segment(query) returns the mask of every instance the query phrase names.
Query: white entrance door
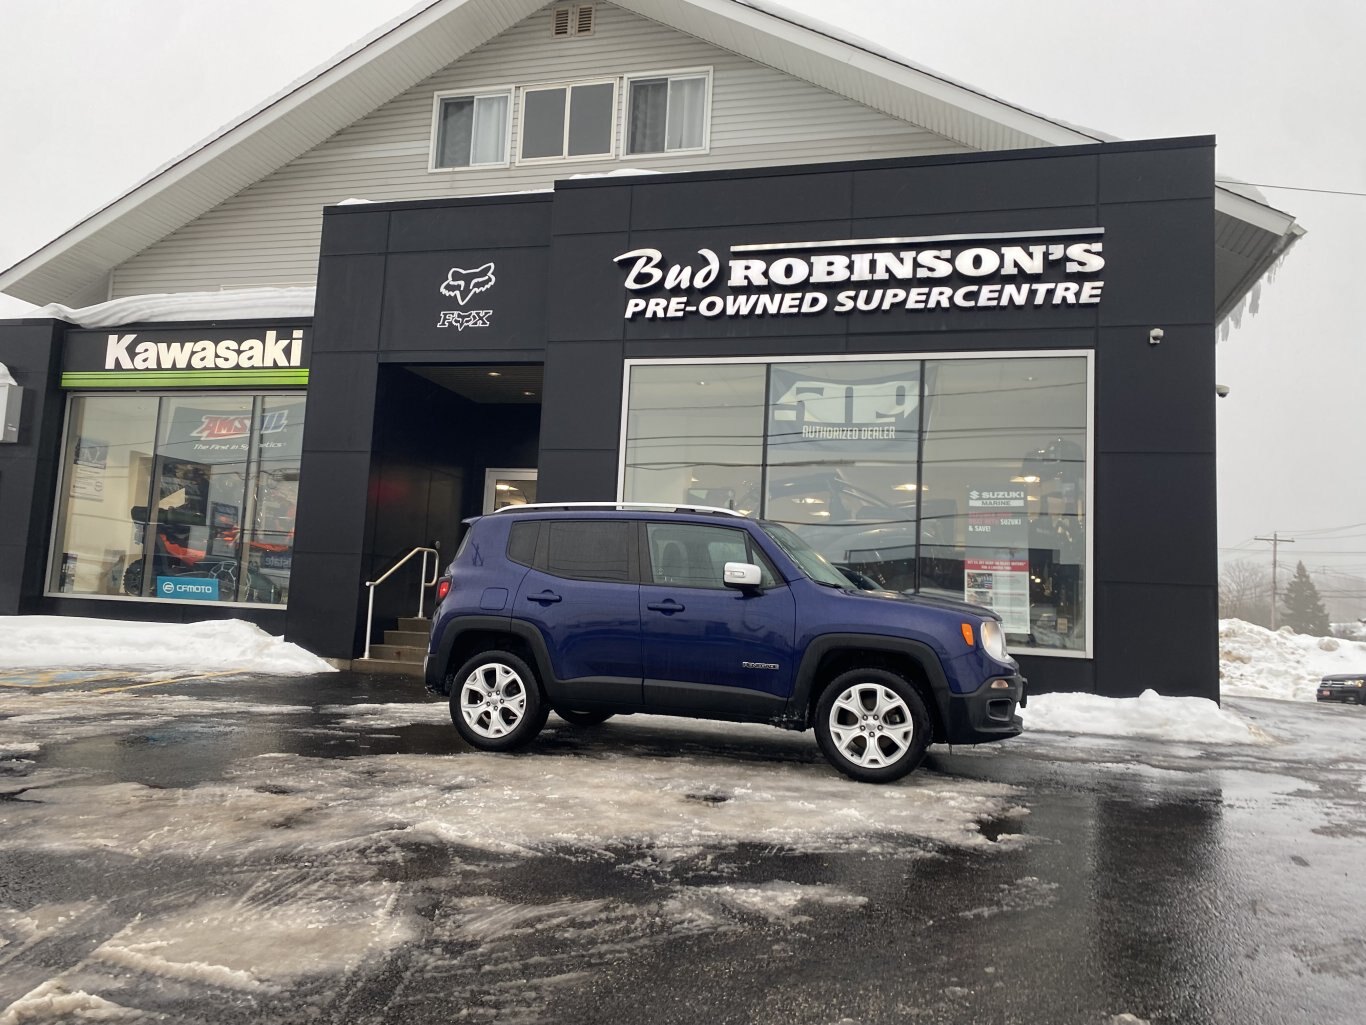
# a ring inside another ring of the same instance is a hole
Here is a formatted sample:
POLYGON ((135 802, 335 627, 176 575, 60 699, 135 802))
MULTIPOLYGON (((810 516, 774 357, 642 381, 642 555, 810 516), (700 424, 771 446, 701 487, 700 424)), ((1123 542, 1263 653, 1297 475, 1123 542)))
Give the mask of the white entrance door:
POLYGON ((507 506, 529 504, 536 502, 537 469, 531 468, 496 468, 486 470, 483 507, 483 512, 486 514, 507 506))

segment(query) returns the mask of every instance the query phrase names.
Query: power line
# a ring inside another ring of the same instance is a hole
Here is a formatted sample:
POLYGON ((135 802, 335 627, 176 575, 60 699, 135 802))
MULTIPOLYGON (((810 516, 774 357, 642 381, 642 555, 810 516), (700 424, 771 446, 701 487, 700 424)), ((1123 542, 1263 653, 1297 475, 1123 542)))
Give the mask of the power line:
POLYGON ((1266 188, 1326 194, 1362 197, 1366 196, 1366 192, 1305 187, 1278 185, 1240 181, 1232 179, 1216 179, 1217 184, 1242 185, 1260 188, 1266 188))

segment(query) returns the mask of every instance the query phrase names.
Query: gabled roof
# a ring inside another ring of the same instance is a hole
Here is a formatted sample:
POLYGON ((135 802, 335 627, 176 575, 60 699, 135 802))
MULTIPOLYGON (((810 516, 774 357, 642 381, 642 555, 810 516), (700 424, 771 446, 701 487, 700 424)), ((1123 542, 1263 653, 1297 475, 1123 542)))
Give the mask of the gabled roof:
MULTIPOLYGON (((38 303, 68 299, 117 266, 544 7, 546 0, 427 0, 157 170, 124 194, 0 275, 0 291, 38 303)), ((615 5, 976 149, 986 151, 1099 142, 1111 137, 1037 114, 959 83, 828 25, 799 16, 771 0, 612 0, 615 5)), ((1220 186, 1215 197, 1220 260, 1219 317, 1226 315, 1302 231, 1291 216, 1249 196, 1220 186)))

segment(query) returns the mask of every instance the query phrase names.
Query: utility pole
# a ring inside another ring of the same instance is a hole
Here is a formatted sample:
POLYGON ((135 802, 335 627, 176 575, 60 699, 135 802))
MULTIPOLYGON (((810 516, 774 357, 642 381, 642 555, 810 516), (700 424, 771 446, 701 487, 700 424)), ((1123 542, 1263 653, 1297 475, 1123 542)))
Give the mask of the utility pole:
POLYGON ((1254 540, 1272 543, 1273 556, 1271 598, 1271 629, 1273 633, 1277 628, 1277 583, 1278 547, 1279 543, 1295 543, 1295 539, 1289 538, 1281 538, 1277 531, 1270 537, 1255 537, 1254 540))

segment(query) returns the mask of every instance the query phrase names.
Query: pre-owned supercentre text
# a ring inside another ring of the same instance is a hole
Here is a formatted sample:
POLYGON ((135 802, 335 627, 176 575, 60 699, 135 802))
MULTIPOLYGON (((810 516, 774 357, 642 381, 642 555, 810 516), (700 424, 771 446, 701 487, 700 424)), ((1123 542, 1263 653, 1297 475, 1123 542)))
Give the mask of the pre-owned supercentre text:
MULTIPOLYGON (((721 281, 723 261, 710 249, 698 249, 699 263, 669 264, 660 250, 641 247, 614 258, 626 270, 625 289, 638 294, 627 297, 624 319, 679 319, 692 315, 707 317, 787 316, 831 312, 838 314, 966 308, 1098 305, 1105 283, 1095 276, 1104 268, 1103 242, 1094 237, 1084 241, 1050 241, 956 247, 886 248, 889 242, 922 240, 869 240, 882 248, 835 252, 805 251, 836 246, 854 248, 860 241, 733 247, 724 267, 729 294, 697 295, 721 281), (787 255, 740 255, 752 250, 777 250, 787 255), (951 278, 952 283, 918 284, 914 282, 951 278), (868 286, 842 289, 830 287, 848 283, 868 286), (1046 275, 1064 280, 1037 280, 1046 275)), ((1074 229, 1050 235, 1099 235, 1102 229, 1074 229)))

